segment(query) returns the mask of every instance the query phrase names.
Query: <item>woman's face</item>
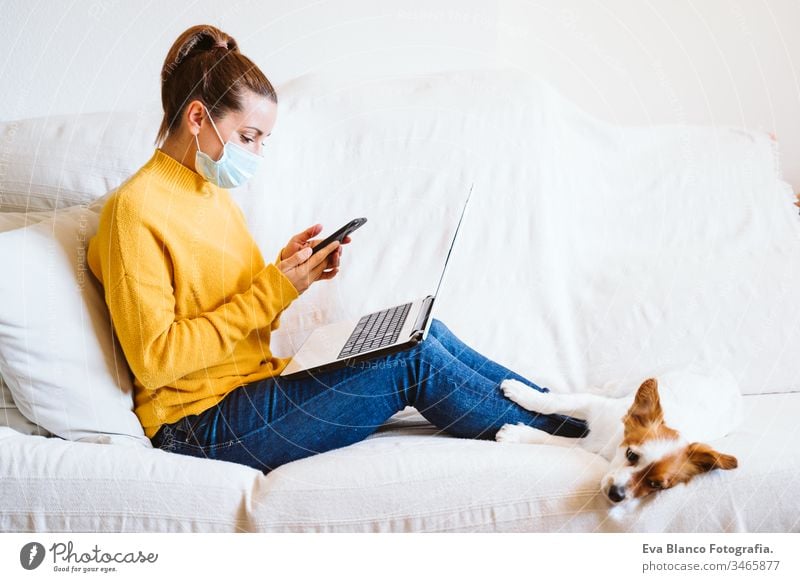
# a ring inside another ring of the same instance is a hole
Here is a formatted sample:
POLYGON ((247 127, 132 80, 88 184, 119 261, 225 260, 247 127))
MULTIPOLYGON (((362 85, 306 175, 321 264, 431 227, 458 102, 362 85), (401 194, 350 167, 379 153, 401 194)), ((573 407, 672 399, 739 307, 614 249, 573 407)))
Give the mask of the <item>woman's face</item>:
MULTIPOLYGON (((230 141, 243 148, 258 155, 263 155, 263 143, 270 134, 275 123, 277 112, 277 104, 267 97, 255 93, 247 90, 242 97, 242 111, 229 111, 221 117, 213 116, 213 121, 223 141, 230 141)), ((201 151, 216 161, 222 156, 223 145, 209 120, 208 113, 199 101, 190 103, 190 109, 197 109, 189 112, 189 118, 197 120, 189 130, 197 136, 201 151)))

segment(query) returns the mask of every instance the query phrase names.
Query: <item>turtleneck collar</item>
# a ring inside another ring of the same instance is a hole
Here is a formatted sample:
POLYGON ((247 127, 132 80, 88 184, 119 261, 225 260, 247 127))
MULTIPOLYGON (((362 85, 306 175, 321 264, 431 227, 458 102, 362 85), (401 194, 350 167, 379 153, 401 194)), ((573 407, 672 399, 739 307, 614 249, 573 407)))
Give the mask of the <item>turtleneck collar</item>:
POLYGON ((171 185, 181 190, 201 196, 208 197, 214 194, 218 188, 209 182, 201 175, 185 166, 159 149, 156 149, 153 155, 145 164, 143 169, 163 179, 171 185))

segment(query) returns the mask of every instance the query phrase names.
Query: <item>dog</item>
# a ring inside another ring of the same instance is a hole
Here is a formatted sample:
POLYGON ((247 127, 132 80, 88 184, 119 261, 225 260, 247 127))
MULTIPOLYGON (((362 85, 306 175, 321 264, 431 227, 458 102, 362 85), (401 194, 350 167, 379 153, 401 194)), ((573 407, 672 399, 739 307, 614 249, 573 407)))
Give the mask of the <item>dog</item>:
POLYGON ((494 440, 503 443, 547 444, 572 447, 578 445, 588 451, 602 456, 610 462, 609 472, 601 479, 600 490, 618 517, 635 508, 648 495, 689 482, 694 477, 714 469, 731 470, 739 465, 734 456, 718 452, 704 442, 732 433, 742 421, 742 399, 738 384, 732 374, 719 367, 713 375, 681 370, 645 379, 632 396, 615 397, 592 393, 569 394, 538 391, 516 379, 506 379, 500 384, 504 395, 527 410, 547 414, 562 414, 584 419, 590 428, 587 436, 577 439, 552 435, 522 423, 502 425, 494 440))

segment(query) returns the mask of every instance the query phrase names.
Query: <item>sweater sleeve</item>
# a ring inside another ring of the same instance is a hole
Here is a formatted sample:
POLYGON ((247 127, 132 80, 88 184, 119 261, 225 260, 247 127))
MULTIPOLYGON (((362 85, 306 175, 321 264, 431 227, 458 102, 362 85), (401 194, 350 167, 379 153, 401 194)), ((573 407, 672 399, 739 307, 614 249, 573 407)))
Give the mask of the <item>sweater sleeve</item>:
MULTIPOLYGON (((274 319, 269 325, 271 332, 279 328, 280 324, 279 316, 283 309, 281 309, 277 314, 274 319)), ((247 223, 244 213, 241 208, 237 203, 233 202, 232 206, 234 207, 241 219, 243 225, 246 225, 247 223)), ((281 255, 283 249, 281 248, 278 253, 276 260, 274 263, 277 267, 282 260, 281 255)))
POLYGON ((211 363, 222 361, 232 353, 236 343, 244 338, 254 329, 268 326, 299 294, 289 279, 273 264, 269 264, 256 274, 249 289, 232 297, 217 308, 193 318, 176 319, 172 285, 140 281, 127 273, 108 293, 107 298, 111 318, 127 360, 133 372, 144 386, 153 389, 172 384, 176 380, 188 374, 202 369, 211 363))

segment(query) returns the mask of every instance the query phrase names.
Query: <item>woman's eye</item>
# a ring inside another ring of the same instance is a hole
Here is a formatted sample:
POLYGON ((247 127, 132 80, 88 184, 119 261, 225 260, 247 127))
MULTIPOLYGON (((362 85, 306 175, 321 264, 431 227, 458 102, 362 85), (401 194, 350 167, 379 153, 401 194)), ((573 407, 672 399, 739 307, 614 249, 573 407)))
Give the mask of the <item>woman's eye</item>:
POLYGON ((253 142, 255 140, 253 139, 243 135, 240 135, 240 137, 243 143, 248 144, 253 142))
POLYGON ((625 456, 626 454, 626 458, 631 464, 635 464, 637 463, 639 459, 639 455, 635 453, 629 448, 626 451, 625 456))

